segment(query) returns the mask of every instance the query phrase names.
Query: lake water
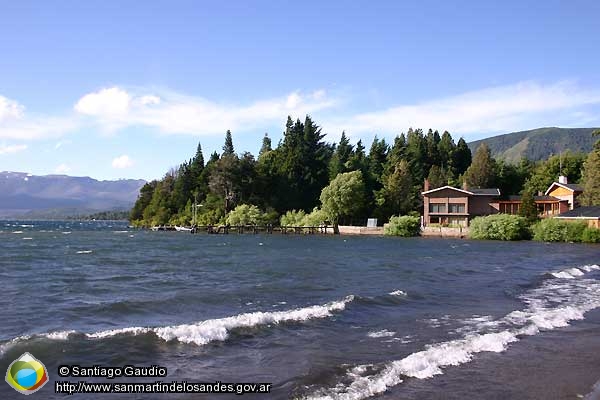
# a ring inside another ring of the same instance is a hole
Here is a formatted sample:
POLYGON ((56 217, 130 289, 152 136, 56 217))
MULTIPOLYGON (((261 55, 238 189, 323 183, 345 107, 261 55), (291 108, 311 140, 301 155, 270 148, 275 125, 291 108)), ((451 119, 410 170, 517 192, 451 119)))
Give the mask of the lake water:
MULTIPOLYGON (((53 399, 66 396, 54 393, 54 381, 84 379, 58 377, 59 365, 106 366, 162 366, 169 372, 165 378, 122 378, 111 380, 123 382, 272 382, 270 394, 246 394, 242 398, 307 399, 575 399, 579 395, 594 399, 593 386, 600 378, 600 247, 596 245, 484 242, 456 240, 270 235, 212 235, 134 230, 119 222, 5 222, 0 222, 0 279, 4 302, 0 312, 0 374, 25 351, 44 362, 51 381, 33 397, 53 399)), ((241 398, 233 394, 134 394, 126 395, 75 394, 71 398, 173 398, 241 398)), ((0 399, 22 397, 5 383, 0 385, 0 399)), ((112 382, 98 377, 89 381, 112 382)))

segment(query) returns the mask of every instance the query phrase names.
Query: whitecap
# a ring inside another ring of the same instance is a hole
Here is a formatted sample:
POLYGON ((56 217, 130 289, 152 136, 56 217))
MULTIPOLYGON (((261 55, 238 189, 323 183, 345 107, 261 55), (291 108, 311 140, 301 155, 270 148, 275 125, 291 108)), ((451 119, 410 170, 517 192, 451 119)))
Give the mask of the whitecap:
POLYGON ((389 295, 396 296, 407 296, 407 293, 405 291, 401 290, 397 290, 390 292, 389 295))
POLYGON ((79 250, 81 251, 77 251, 76 254, 90 254, 94 251, 90 250, 79 250))
POLYGON ((348 296, 342 300, 330 302, 323 305, 317 305, 285 311, 247 313, 229 317, 207 320, 191 324, 185 324, 173 326, 149 328, 143 327, 133 327, 109 330, 85 335, 94 339, 101 339, 113 336, 126 334, 135 335, 151 333, 166 341, 176 340, 183 343, 192 343, 198 345, 204 345, 213 341, 223 341, 227 339, 231 330, 238 328, 246 328, 286 322, 303 322, 309 320, 330 317, 335 312, 343 311, 348 303, 354 301, 354 296, 348 296))
POLYGON ((366 335, 371 338, 376 338, 393 337, 396 333, 397 332, 389 331, 386 329, 382 329, 384 330, 370 332, 366 335))

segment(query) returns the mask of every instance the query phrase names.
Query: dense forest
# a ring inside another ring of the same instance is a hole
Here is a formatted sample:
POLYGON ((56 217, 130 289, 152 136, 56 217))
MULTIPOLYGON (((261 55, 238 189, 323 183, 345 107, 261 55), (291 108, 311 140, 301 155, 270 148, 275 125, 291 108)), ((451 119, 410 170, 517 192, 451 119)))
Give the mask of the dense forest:
POLYGON ((376 136, 367 151, 361 140, 353 145, 343 132, 339 143, 327 143, 319 126, 308 116, 302 121, 288 117, 283 136, 275 148, 268 134, 264 136, 258 157, 248 152, 236 153, 230 131, 226 132, 222 153, 213 152, 206 163, 200 143, 192 158, 167 173, 163 179, 144 184, 129 218, 137 226, 172 225, 191 225, 196 203, 197 225, 223 224, 229 221, 274 223, 328 220, 333 223, 364 225, 367 218, 378 218, 379 224, 387 222, 391 216, 421 212, 423 183, 428 178, 431 188, 447 185, 478 187, 498 187, 504 195, 525 193, 534 194, 543 191, 562 173, 573 183, 582 181, 582 171, 587 155, 567 153, 534 163, 525 159, 516 164, 494 159, 485 143, 481 144, 473 155, 464 139, 454 140, 450 133, 412 129, 395 137, 392 144, 376 136), (240 217, 240 213, 255 214, 250 220, 240 217))

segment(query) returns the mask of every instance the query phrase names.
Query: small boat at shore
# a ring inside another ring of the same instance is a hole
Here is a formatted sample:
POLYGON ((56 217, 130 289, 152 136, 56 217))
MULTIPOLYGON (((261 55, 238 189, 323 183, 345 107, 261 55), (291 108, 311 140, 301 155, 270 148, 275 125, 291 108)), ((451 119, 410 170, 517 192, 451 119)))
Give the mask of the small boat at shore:
POLYGON ((179 232, 191 232, 193 228, 189 227, 175 226, 175 230, 179 232))

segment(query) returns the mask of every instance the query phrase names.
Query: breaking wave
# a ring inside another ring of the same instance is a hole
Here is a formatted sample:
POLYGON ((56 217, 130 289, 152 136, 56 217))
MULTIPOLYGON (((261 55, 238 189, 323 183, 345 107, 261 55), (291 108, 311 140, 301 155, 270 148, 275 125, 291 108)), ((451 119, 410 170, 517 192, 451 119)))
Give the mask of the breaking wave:
MULTIPOLYGON (((247 313, 224 318, 206 320, 191 324, 162 327, 130 327, 83 334, 87 339, 103 339, 120 335, 134 335, 153 334, 166 341, 176 340, 183 343, 192 343, 198 345, 203 345, 215 341, 223 341, 227 339, 231 330, 241 328, 248 328, 272 324, 276 324, 288 322, 299 322, 330 317, 335 312, 343 311, 348 303, 353 301, 355 297, 351 295, 341 300, 327 303, 323 305, 317 305, 285 311, 247 313)), ((0 354, 4 353, 8 347, 21 342, 36 338, 43 338, 53 340, 65 340, 78 332, 70 330, 41 334, 21 336, 6 343, 0 345, 0 354)))
POLYGON ((378 365, 367 364, 351 367, 338 384, 330 388, 321 388, 305 398, 313 400, 319 399, 358 400, 380 394, 401 383, 407 378, 426 379, 442 373, 444 367, 457 366, 471 361, 475 354, 482 352, 494 352, 499 353, 505 351, 510 343, 517 342, 523 337, 537 334, 542 330, 551 330, 569 325, 570 321, 583 319, 585 313, 594 309, 600 307, 600 281, 583 277, 586 273, 600 269, 599 265, 589 265, 578 268, 571 268, 551 274, 557 279, 546 280, 540 287, 530 290, 519 297, 528 306, 524 309, 512 312, 497 320, 483 319, 478 327, 480 331, 467 334, 463 338, 439 343, 428 346, 423 350, 411 354, 401 359, 378 365))

